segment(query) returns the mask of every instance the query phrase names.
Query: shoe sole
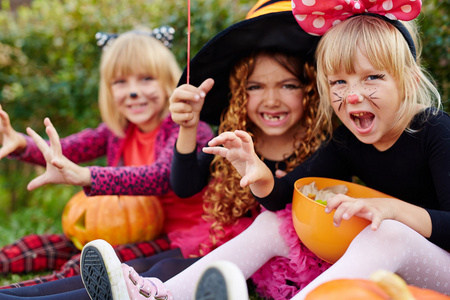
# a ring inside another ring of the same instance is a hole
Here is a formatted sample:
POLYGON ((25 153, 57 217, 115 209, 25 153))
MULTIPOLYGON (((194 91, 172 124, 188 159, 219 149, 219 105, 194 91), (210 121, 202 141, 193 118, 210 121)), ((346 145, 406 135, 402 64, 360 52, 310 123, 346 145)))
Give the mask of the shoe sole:
POLYGON ((89 295, 92 300, 129 300, 128 292, 122 270, 121 263, 117 257, 115 252, 111 245, 102 240, 96 240, 84 245, 81 256, 81 275, 83 283, 89 295))
POLYGON ((237 266, 230 262, 224 261, 218 261, 211 264, 204 272, 200 278, 195 292, 194 299, 197 300, 244 300, 248 299, 248 293, 246 281, 242 273, 237 266))

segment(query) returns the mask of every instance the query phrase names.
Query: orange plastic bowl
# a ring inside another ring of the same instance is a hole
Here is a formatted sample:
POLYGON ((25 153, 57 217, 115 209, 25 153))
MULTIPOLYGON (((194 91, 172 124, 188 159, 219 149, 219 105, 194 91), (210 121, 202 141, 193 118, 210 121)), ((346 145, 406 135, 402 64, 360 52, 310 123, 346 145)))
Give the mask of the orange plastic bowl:
POLYGON ((348 220, 343 220, 338 228, 333 225, 333 221, 334 211, 329 214, 325 213, 325 206, 313 200, 302 194, 299 190, 302 186, 315 182, 318 189, 336 185, 345 184, 348 188, 347 196, 358 198, 391 197, 385 194, 361 185, 344 181, 326 178, 312 177, 308 177, 296 180, 294 191, 292 209, 294 227, 301 241, 314 253, 320 258, 330 263, 334 263, 344 254, 354 237, 370 224, 368 220, 355 216, 348 220))

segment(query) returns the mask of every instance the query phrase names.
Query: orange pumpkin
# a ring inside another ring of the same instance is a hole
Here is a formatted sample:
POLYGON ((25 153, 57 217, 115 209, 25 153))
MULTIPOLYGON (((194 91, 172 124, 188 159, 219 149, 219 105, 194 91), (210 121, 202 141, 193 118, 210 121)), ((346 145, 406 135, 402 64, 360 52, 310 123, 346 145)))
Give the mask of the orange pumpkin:
POLYGON ((367 300, 389 300, 390 298, 388 294, 375 283, 369 280, 355 279, 337 279, 325 283, 317 287, 306 296, 305 300, 358 300, 362 299, 367 300))
POLYGON ((362 279, 338 279, 327 282, 317 287, 306 296, 304 300, 339 300, 343 299, 350 300, 357 300, 361 299, 368 300, 420 300, 424 299, 429 300, 449 300, 450 297, 432 290, 420 288, 408 285, 401 277, 394 273, 383 270, 380 270, 373 273, 370 280, 362 279))
POLYGON ((73 196, 68 202, 65 207, 62 216, 62 226, 64 234, 72 241, 77 248, 81 250, 84 245, 90 241, 97 239, 102 239, 113 245, 125 244, 154 239, 160 235, 162 231, 164 222, 164 216, 163 209, 158 198, 154 196, 97 196, 87 197, 82 190, 73 196))

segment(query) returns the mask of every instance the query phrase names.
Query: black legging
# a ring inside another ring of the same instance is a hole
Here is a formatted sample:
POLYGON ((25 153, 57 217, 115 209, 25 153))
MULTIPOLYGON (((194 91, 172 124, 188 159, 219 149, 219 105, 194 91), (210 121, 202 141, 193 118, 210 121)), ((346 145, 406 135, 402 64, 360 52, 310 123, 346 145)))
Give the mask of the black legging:
MULTIPOLYGON (((69 300, 90 300, 82 282, 81 276, 74 276, 67 278, 31 286, 10 289, 0 290, 0 300, 20 299, 21 300, 27 299, 32 300, 56 300, 60 299, 69 300)), ((185 269, 198 260, 199 258, 184 259, 179 249, 172 249, 149 257, 136 259, 125 263, 132 267, 143 277, 156 277, 164 282, 185 269)))

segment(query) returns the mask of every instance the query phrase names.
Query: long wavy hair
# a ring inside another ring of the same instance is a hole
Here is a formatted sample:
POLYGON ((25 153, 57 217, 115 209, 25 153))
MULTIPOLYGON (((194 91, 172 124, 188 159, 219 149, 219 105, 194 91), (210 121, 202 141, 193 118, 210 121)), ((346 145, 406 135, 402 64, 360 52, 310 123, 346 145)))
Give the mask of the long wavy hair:
MULTIPOLYGON (((247 112, 248 95, 246 89, 248 79, 254 71, 257 58, 264 54, 270 57, 299 79, 302 84, 303 91, 303 100, 304 113, 298 124, 298 129, 292 138, 295 151, 285 159, 287 173, 301 163, 314 152, 325 138, 324 134, 319 132, 313 133, 319 100, 316 85, 316 77, 315 66, 310 62, 306 61, 300 57, 277 52, 260 51, 246 57, 237 62, 231 72, 229 80, 230 94, 230 105, 222 114, 218 132, 245 130, 252 136, 256 152, 260 158, 264 159, 258 152, 258 133, 259 129, 249 118, 247 112)), ((216 156, 211 164, 211 180, 205 192, 204 203, 205 219, 212 222, 210 233, 211 240, 214 245, 223 233, 223 225, 233 225, 240 217, 259 210, 258 204, 247 187, 241 189, 240 182, 241 177, 233 166, 223 157, 216 156)), ((324 120, 319 126, 325 129, 328 121, 324 120)))

